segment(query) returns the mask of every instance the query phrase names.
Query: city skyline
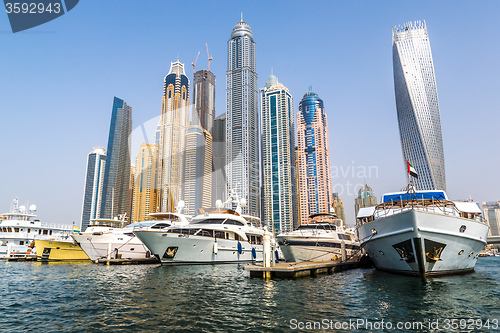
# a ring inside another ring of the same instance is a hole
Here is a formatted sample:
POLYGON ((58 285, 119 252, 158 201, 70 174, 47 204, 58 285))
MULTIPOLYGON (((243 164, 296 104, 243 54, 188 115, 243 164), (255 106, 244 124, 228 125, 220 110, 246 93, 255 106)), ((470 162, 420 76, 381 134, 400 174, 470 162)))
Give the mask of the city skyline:
MULTIPOLYGON (((450 5, 429 2, 417 7, 399 3, 388 6, 366 3, 355 5, 319 1, 314 8, 303 8, 295 1, 270 5, 281 10, 273 14, 262 12, 256 5, 231 3, 215 4, 209 9, 198 8, 188 13, 186 5, 170 4, 180 14, 172 20, 176 26, 202 18, 207 21, 208 29, 189 27, 182 36, 173 36, 166 44, 149 37, 151 29, 161 29, 161 21, 156 13, 149 15, 153 5, 129 3, 117 6, 118 2, 111 1, 101 6, 97 16, 91 3, 82 3, 66 16, 25 33, 1 35, 7 50, 5 57, 5 78, 1 87, 9 93, 0 103, 6 125, 1 131, 2 143, 16 138, 15 144, 4 147, 3 154, 15 160, 36 160, 36 169, 31 163, 4 165, 4 190, 0 197, 0 205, 6 212, 13 197, 37 204, 41 221, 69 224, 80 219, 87 153, 94 146, 105 146, 109 127, 109 96, 121 96, 134 107, 134 129, 158 114, 161 82, 171 60, 177 57, 187 65, 208 42, 213 56, 210 69, 219 77, 225 74, 228 32, 244 11, 244 20, 251 25, 258 44, 258 73, 268 73, 271 66, 293 95, 300 96, 311 84, 328 106, 327 112, 331 139, 332 179, 346 208, 347 222, 352 225, 354 200, 358 187, 366 180, 373 188, 377 196, 400 189, 405 183, 405 171, 402 165, 394 96, 390 36, 392 27, 404 22, 425 19, 432 39, 432 51, 439 84, 439 97, 446 164, 447 189, 450 198, 465 199, 470 197, 479 202, 496 200, 494 189, 500 185, 493 168, 497 161, 486 163, 480 159, 463 160, 462 151, 474 152, 481 156, 488 156, 484 150, 485 143, 499 140, 496 132, 498 96, 497 66, 492 66, 500 44, 492 22, 500 6, 494 2, 462 3, 450 5), (66 152, 64 166, 55 177, 49 164, 53 151, 50 147, 59 147, 66 152), (297 46, 323 42, 321 52, 295 52, 297 46), (268 23, 272 17, 273 25, 284 27, 282 38, 276 39, 268 23), (86 91, 86 103, 75 103, 78 91, 86 91), (121 45, 140 46, 121 53, 115 53, 121 45), (119 17, 132 18, 127 27, 119 23, 119 17), (380 145, 386 149, 385 154, 378 154, 380 145), (222 14, 207 18, 206 12, 222 14), (372 167, 375 173, 361 172, 372 167), (364 145, 367 136, 372 144, 364 145), (79 126, 66 126, 70 122, 79 126), (333 14, 334 20, 326 19, 333 14)), ((216 96, 216 117, 225 111, 225 90, 219 89, 216 96)), ((0 30, 10 30, 5 17, 0 23, 0 30)), ((261 75, 259 86, 263 86, 268 77, 261 75)), ((201 55, 197 68, 207 62, 201 55)))

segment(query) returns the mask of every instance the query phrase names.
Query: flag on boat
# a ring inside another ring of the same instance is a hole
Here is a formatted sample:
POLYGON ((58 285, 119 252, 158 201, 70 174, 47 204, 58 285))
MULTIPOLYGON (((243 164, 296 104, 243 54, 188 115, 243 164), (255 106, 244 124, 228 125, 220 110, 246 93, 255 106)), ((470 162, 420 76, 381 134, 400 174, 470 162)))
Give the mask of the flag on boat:
POLYGON ((408 173, 413 177, 418 178, 418 175, 416 171, 412 165, 411 165, 409 161, 407 161, 407 163, 408 173))
POLYGON ((74 225, 73 228, 73 232, 76 233, 80 233, 80 228, 74 225))

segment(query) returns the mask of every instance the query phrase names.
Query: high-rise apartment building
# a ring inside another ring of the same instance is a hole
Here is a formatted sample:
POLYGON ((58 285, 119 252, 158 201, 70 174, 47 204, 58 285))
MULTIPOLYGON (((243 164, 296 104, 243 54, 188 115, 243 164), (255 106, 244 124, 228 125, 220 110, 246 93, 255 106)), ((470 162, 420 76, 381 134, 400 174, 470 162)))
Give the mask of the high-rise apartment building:
POLYGON ((358 213, 360 208, 372 207, 377 205, 377 199, 372 188, 368 185, 367 184, 363 184, 359 189, 357 198, 355 200, 355 215, 356 217, 358 213))
POLYGON ((212 145, 213 165, 214 170, 212 176, 212 197, 211 206, 215 206, 215 201, 220 200, 225 201, 227 196, 226 191, 226 113, 225 113, 215 118, 212 135, 213 141, 212 145))
POLYGON ((241 197, 247 199, 247 206, 243 208, 243 213, 260 217, 260 178, 258 108, 258 87, 256 67, 256 46, 250 26, 241 20, 234 26, 228 44, 228 59, 226 77, 226 94, 227 144, 226 151, 227 165, 226 169, 227 183, 227 191, 236 190, 241 197))
POLYGON ((266 224, 271 226, 275 235, 280 233, 293 231, 295 219, 294 214, 295 172, 294 168, 295 160, 294 155, 295 139, 293 100, 289 91, 283 84, 279 83, 275 75, 270 75, 269 81, 261 91, 261 121, 263 173, 263 219, 266 224))
POLYGON ((345 212, 343 202, 340 198, 338 194, 339 193, 333 193, 332 196, 332 201, 331 206, 333 209, 338 218, 340 218, 343 222, 345 225, 346 221, 345 216, 345 212))
POLYGON ((149 213, 156 212, 156 197, 157 195, 156 180, 157 175, 156 170, 157 145, 155 144, 142 143, 139 150, 139 153, 135 160, 134 179, 133 204, 132 213, 132 221, 135 222, 146 220, 149 213))
POLYGON ((483 202, 483 214, 490 228, 489 231, 488 236, 500 236, 500 200, 495 202, 483 202))
POLYGON ((184 182, 185 186, 184 197, 186 214, 195 215, 197 208, 207 208, 211 207, 212 191, 212 139, 211 134, 200 126, 190 126, 187 133, 186 140, 185 165, 185 177, 184 182))
POLYGON ((113 218, 120 215, 127 215, 129 218, 131 214, 131 190, 130 186, 131 156, 132 109, 121 99, 115 97, 113 104, 111 121, 108 142, 102 194, 102 200, 100 218, 113 218))
POLYGON ((215 111, 215 75, 209 71, 204 69, 194 73, 193 88, 193 106, 191 124, 187 132, 186 141, 184 186, 184 194, 185 208, 188 214, 194 215, 197 208, 207 208, 212 206, 212 177, 213 169, 212 146, 212 134, 214 125, 215 111))
POLYGON ((418 177, 415 181, 416 188, 420 190, 431 190, 435 189, 446 190, 445 171, 442 135, 437 91, 434 67, 427 28, 425 22, 408 23, 401 27, 393 27, 393 63, 395 94, 399 127, 405 167, 408 160, 418 172, 418 177))
POLYGON ((177 61, 172 63, 169 73, 165 76, 164 83, 164 88, 162 100, 162 111, 156 135, 158 148, 157 165, 157 181, 156 185, 159 190, 157 202, 157 210, 161 212, 173 212, 179 200, 183 200, 184 181, 184 163, 185 139, 189 123, 189 80, 184 71, 184 64, 177 61))
POLYGON ((299 212, 302 224, 308 223, 310 215, 321 213, 330 213, 332 198, 332 188, 327 119, 322 99, 315 93, 309 90, 303 97, 299 105, 299 111, 297 115, 297 126, 298 164, 299 168, 298 172, 299 184, 300 207, 299 212))
POLYGON ((105 149, 101 147, 94 147, 92 152, 88 154, 83 202, 82 213, 82 219, 80 225, 81 230, 84 231, 90 223, 90 219, 96 219, 100 217, 101 208, 102 192, 106 159, 105 149))

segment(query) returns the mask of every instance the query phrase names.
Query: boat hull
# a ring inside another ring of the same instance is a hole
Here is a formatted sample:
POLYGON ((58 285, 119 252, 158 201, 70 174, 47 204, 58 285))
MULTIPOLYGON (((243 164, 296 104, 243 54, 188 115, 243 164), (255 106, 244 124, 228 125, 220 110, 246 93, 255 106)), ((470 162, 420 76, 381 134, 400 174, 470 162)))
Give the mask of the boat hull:
POLYGON ((136 237, 132 237, 121 234, 118 235, 111 233, 109 234, 98 235, 88 234, 76 234, 72 235, 73 238, 92 261, 109 257, 108 256, 108 248, 111 248, 111 253, 109 255, 112 259, 137 259, 148 258, 150 257, 150 253, 143 243, 136 237))
POLYGON ((244 263, 251 262, 262 262, 263 254, 263 246, 251 244, 246 241, 240 241, 241 247, 241 254, 238 250, 238 241, 234 240, 220 239, 216 239, 212 237, 153 231, 135 231, 135 233, 151 251, 152 254, 165 265, 196 264, 244 263))
POLYGON ((404 212, 380 218, 372 222, 366 223, 357 228, 361 245, 372 260, 377 269, 398 273, 426 277, 473 272, 479 254, 486 244, 488 226, 480 222, 455 216, 434 213, 416 210, 409 210, 404 212))
POLYGON ((74 261, 89 260, 89 258, 79 245, 72 241, 71 242, 65 241, 43 240, 34 240, 37 256, 37 260, 46 261, 74 261))
MULTIPOLYGON (((307 238, 292 236, 278 235, 277 239, 286 262, 317 261, 332 261, 342 259, 342 245, 340 240, 334 240, 326 238, 307 238)), ((345 253, 347 258, 354 256, 360 249, 359 245, 348 243, 345 246, 345 253)))

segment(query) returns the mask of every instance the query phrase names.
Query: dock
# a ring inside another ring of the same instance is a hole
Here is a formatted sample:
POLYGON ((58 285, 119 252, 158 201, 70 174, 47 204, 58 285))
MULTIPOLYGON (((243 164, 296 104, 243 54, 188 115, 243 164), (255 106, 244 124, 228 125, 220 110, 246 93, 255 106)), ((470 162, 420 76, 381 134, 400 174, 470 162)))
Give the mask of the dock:
POLYGON ((160 264, 160 262, 154 257, 150 257, 152 258, 144 258, 122 259, 101 259, 95 260, 96 265, 97 264, 110 265, 129 265, 150 264, 160 264))
POLYGON ((15 254, 4 258, 2 258, 9 262, 14 261, 36 261, 37 259, 36 255, 24 255, 15 254))
POLYGON ((329 274, 342 271, 359 268, 366 268, 373 267, 369 259, 362 257, 361 259, 344 261, 317 261, 295 262, 283 262, 277 263, 273 266, 269 267, 264 267, 261 265, 249 265, 244 267, 244 269, 250 271, 250 277, 271 278, 298 278, 308 276, 315 276, 319 274, 329 274))

